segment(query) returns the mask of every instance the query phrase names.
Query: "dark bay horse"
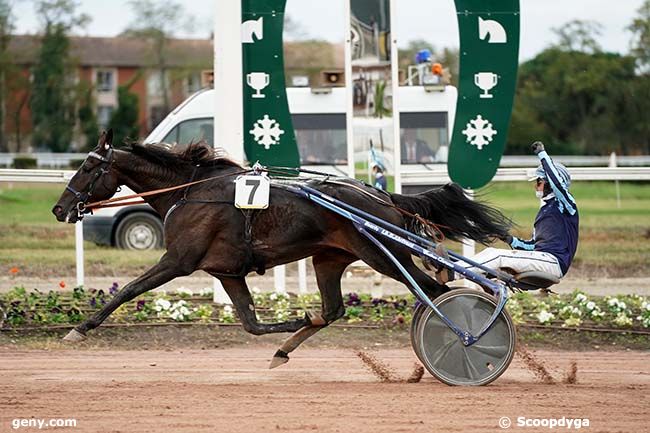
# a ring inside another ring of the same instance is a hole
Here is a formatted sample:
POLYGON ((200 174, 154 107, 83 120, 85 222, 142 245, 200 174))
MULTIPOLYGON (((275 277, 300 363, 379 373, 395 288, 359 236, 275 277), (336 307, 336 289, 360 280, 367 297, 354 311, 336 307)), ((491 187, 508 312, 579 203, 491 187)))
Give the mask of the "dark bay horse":
MULTIPOLYGON (((91 330, 97 327, 120 305, 177 277, 189 275, 199 268, 219 279, 233 303, 245 330, 256 335, 271 333, 299 331, 275 354, 274 365, 288 361, 287 354, 308 337, 344 315, 345 310, 341 292, 340 281, 346 266, 360 259, 379 272, 408 285, 407 281, 395 266, 347 220, 295 194, 282 185, 272 184, 269 209, 244 212, 233 205, 235 178, 244 171, 243 167, 224 157, 203 142, 173 149, 164 145, 135 145, 119 150, 112 147, 112 131, 102 134, 96 149, 92 151, 71 180, 52 211, 58 220, 74 223, 79 219, 78 209, 88 202, 111 198, 122 184, 139 193, 184 184, 191 180, 221 177, 187 188, 147 197, 146 201, 164 220, 166 252, 158 263, 141 276, 128 284, 97 313, 79 325, 64 338, 69 341, 80 341, 91 330), (259 323, 245 277, 250 272, 264 273, 266 269, 298 260, 311 256, 323 305, 321 314, 310 313, 305 318, 281 323, 259 323)), ((458 185, 451 184, 417 195, 388 194, 356 181, 348 180, 349 186, 314 180, 309 185, 349 204, 402 227, 411 228, 410 218, 372 197, 378 197, 398 207, 436 223, 446 238, 456 240, 467 238, 486 243, 506 235, 511 224, 500 212, 482 203, 469 199, 458 185)), ((390 248, 407 270, 432 299, 449 290, 417 267, 408 249, 391 243, 390 248)))

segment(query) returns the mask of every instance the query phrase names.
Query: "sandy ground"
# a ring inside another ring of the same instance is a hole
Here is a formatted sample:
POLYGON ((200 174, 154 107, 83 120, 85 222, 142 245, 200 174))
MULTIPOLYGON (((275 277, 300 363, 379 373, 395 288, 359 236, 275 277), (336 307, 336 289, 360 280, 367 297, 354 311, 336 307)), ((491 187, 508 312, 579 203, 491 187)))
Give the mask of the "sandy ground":
MULTIPOLYGON (((53 430, 77 432, 350 432, 361 433, 370 432, 501 431, 498 422, 501 417, 509 416, 513 424, 510 430, 550 431, 546 428, 517 427, 517 418, 589 418, 589 432, 650 432, 650 353, 628 351, 610 352, 535 352, 535 356, 545 361, 559 380, 572 360, 578 364, 577 385, 541 384, 517 357, 507 372, 493 384, 479 388, 447 387, 426 374, 420 383, 382 383, 366 370, 353 350, 304 348, 295 352, 290 363, 272 371, 267 369, 273 347, 185 351, 0 350, 0 432, 12 431, 11 420, 19 418, 75 418, 76 428, 53 430)), ((412 372, 415 358, 410 349, 389 349, 372 352, 376 357, 389 364, 398 376, 406 377, 412 372)), ((553 431, 566 431, 558 426, 553 431)))
MULTIPOLYGON (((650 296, 650 277, 644 278, 580 278, 568 276, 552 289, 559 293, 567 293, 577 289, 582 290, 591 295, 636 294, 644 296, 650 296)), ((376 296, 407 293, 407 289, 400 283, 388 278, 372 273, 365 275, 352 274, 342 279, 342 288, 343 292, 371 293, 376 296)), ((0 277, 0 292, 6 291, 20 284, 28 289, 37 288, 42 291, 53 290, 59 290, 59 282, 63 280, 66 284, 66 291, 75 285, 76 278, 72 276, 62 278, 58 276, 51 279, 47 279, 36 277, 0 277)), ((212 278, 202 272, 198 272, 189 277, 178 278, 160 288, 171 292, 181 287, 188 288, 196 292, 207 287, 211 288, 213 284, 212 278)), ((100 277, 87 277, 84 286, 99 289, 107 289, 116 281, 122 287, 136 277, 130 276, 100 277)), ((273 271, 264 276, 251 275, 247 280, 250 288, 257 287, 261 290, 273 290, 274 286, 273 271)), ((290 274, 286 279, 287 291, 298 293, 298 278, 290 274)), ((308 276, 308 291, 317 291, 315 279, 311 272, 308 276)))

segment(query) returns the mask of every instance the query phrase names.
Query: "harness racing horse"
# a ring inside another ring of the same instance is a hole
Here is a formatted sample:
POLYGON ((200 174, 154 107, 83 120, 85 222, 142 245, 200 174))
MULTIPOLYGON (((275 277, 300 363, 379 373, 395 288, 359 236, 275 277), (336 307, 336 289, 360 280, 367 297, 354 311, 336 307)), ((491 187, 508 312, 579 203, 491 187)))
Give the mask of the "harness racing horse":
MULTIPOLYGON (((150 145, 134 144, 120 150, 112 147, 112 131, 102 133, 97 147, 91 152, 71 180, 52 210, 58 221, 74 223, 83 217, 84 206, 89 200, 100 201, 112 197, 121 185, 125 185, 137 193, 163 189, 206 178, 210 181, 142 198, 164 219, 165 253, 157 264, 124 287, 99 311, 72 330, 64 339, 72 342, 84 339, 88 331, 97 327, 120 305, 175 278, 202 270, 219 279, 234 305, 245 331, 256 335, 285 332, 296 332, 275 355, 272 367, 286 362, 290 352, 311 335, 343 316, 345 312, 340 281, 346 266, 360 259, 377 271, 407 285, 408 281, 381 251, 358 232, 351 222, 310 201, 300 197, 283 184, 272 183, 269 208, 264 210, 241 210, 234 206, 234 180, 246 170, 202 142, 174 148, 162 144, 150 145), (245 277, 252 271, 262 274, 269 268, 303 259, 311 256, 323 305, 321 314, 309 313, 304 318, 280 323, 259 323, 245 277)), ((511 221, 493 208, 468 198, 459 186, 451 184, 416 195, 389 194, 353 180, 331 182, 326 180, 309 180, 310 186, 398 226, 411 229, 414 220, 395 209, 401 209, 435 223, 446 238, 453 240, 467 238, 486 243, 507 235, 511 221)), ((414 264, 409 250, 388 240, 383 240, 415 280, 432 299, 449 290, 447 286, 441 285, 414 264)))

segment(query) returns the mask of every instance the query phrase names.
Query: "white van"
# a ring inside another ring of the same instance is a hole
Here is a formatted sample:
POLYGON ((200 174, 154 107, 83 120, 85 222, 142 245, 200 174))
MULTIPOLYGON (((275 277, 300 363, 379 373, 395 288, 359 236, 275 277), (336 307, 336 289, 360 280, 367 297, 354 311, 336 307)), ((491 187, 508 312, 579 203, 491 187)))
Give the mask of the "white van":
MULTIPOLYGON (((348 147, 346 131, 346 89, 338 87, 323 89, 301 88, 287 88, 288 101, 300 154, 302 167, 323 172, 346 175, 348 168, 348 147)), ((84 239, 99 244, 116 246, 121 248, 143 250, 163 247, 163 228, 161 218, 151 207, 144 203, 140 205, 101 209, 84 218, 84 239)), ((443 147, 447 146, 450 129, 448 125, 452 125, 457 93, 454 87, 447 86, 447 90, 433 93, 427 92, 422 86, 401 87, 401 121, 407 129, 416 130, 419 138, 443 147)), ((167 116, 145 139, 145 143, 165 142, 170 144, 183 143, 205 139, 209 144, 214 145, 213 117, 215 109, 215 94, 213 89, 204 89, 192 95, 167 116)), ((128 188, 124 188, 118 195, 133 194, 128 188)), ((402 167, 407 169, 409 161, 402 161, 402 167)))

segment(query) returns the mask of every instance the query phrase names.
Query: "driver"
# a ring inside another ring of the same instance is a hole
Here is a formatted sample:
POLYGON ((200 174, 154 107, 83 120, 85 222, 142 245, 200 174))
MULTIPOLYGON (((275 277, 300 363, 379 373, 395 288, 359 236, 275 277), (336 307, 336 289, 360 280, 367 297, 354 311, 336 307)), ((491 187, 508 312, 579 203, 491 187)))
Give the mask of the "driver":
MULTIPOLYGON (((560 279, 567 273, 577 249, 579 230, 579 218, 577 205, 569 190, 571 179, 568 171, 562 164, 554 163, 546 152, 542 142, 537 141, 530 146, 542 163, 536 170, 535 176, 528 181, 535 181, 535 194, 541 201, 541 207, 535 219, 532 239, 523 240, 509 234, 502 239, 514 250, 488 248, 473 257, 472 260, 492 269, 509 268, 516 274, 533 271, 548 273, 560 279)), ((464 267, 471 268, 467 263, 464 267)))

